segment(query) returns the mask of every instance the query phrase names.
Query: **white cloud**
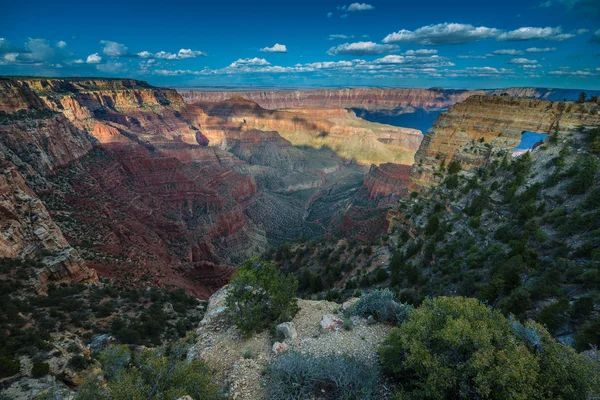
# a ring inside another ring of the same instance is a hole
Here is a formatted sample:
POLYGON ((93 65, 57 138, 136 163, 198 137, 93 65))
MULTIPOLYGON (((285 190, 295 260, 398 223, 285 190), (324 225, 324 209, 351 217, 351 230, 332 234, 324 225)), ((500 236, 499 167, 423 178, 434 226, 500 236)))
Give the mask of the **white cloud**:
POLYGON ((413 66, 413 67, 419 65, 425 67, 441 67, 454 66, 454 64, 448 61, 446 58, 435 55, 428 56, 424 57, 420 57, 399 55, 389 55, 376 60, 375 61, 376 64, 399 64, 413 66))
POLYGON ((502 50, 497 50, 493 52, 493 54, 498 55, 509 55, 514 56, 519 55, 523 55, 524 53, 523 51, 512 49, 500 49, 502 50))
POLYGON ((475 27, 469 24, 451 23, 440 23, 442 24, 424 26, 414 31, 404 29, 386 36, 383 40, 384 43, 416 43, 424 45, 435 45, 458 44, 474 42, 484 39, 497 36, 501 33, 498 29, 481 26, 475 27))
POLYGON ((82 59, 77 59, 73 61, 75 64, 83 64, 86 62, 82 59))
POLYGON ((491 57, 493 57, 493 54, 489 54, 485 55, 458 55, 457 58, 462 59, 485 59, 491 57))
POLYGON ((543 48, 531 47, 532 48, 527 48, 525 51, 528 53, 542 53, 555 51, 558 49, 555 47, 547 47, 543 48))
POLYGON ((104 45, 102 52, 105 55, 113 57, 122 57, 128 55, 128 48, 123 44, 111 41, 101 40, 100 43, 104 45))
POLYGON ((434 49, 419 49, 417 50, 409 50, 404 53, 406 55, 415 55, 419 56, 426 55, 433 55, 438 53, 438 51, 434 49))
POLYGON ((236 68, 242 66, 248 66, 267 65, 271 65, 268 61, 263 58, 259 58, 255 57, 256 58, 239 59, 231 64, 230 64, 229 68, 236 68))
POLYGON ((549 1, 546 1, 539 3, 537 7, 540 8, 548 8, 553 4, 551 0, 547 0, 549 1))
POLYGON ((356 11, 366 11, 375 9, 375 7, 369 4, 365 3, 352 3, 347 7, 347 11, 355 12, 356 11))
POLYGON ((173 53, 162 51, 156 53, 150 57, 149 52, 145 51, 138 53, 138 56, 145 58, 153 58, 169 60, 178 60, 191 58, 195 58, 201 56, 206 56, 207 54, 201 51, 196 51, 189 49, 180 49, 178 53, 173 53))
POLYGON ((284 45, 277 43, 271 47, 265 47, 260 49, 259 51, 263 52, 276 53, 287 53, 287 47, 284 45))
POLYGON ((333 13, 332 12, 328 12, 327 14, 327 18, 329 18, 333 16, 333 13))
POLYGON ((549 74, 552 75, 573 76, 586 77, 593 76, 597 76, 598 74, 592 71, 588 70, 577 70, 573 71, 562 69, 560 70, 550 71, 549 74))
POLYGON ((141 58, 153 58, 154 56, 154 54, 148 51, 144 51, 137 53, 137 56, 141 58))
POLYGON ((89 55, 86 60, 86 63, 91 64, 96 64, 101 62, 102 61, 102 57, 97 54, 99 53, 95 53, 90 55, 89 55))
POLYGON ((503 33, 497 37, 499 41, 521 41, 537 39, 561 41, 577 36, 574 34, 568 34, 562 33, 562 27, 547 27, 543 28, 539 27, 522 27, 515 30, 503 33))
POLYGON ((178 53, 178 59, 197 58, 195 57, 208 56, 205 52, 188 49, 180 49, 178 53))
POLYGON ((512 64, 536 64, 539 62, 536 60, 532 60, 525 58, 513 58, 507 63, 512 64))
POLYGON ((61 40, 56 43, 56 47, 60 48, 61 49, 65 48, 67 45, 67 43, 66 42, 61 40))
POLYGON ((399 50, 399 47, 395 45, 383 44, 378 44, 368 41, 370 42, 363 42, 347 43, 332 47, 327 52, 328 55, 338 55, 342 54, 359 56, 364 55, 373 55, 384 54, 394 52, 399 50))
POLYGON ((126 69, 122 63, 117 62, 115 63, 97 64, 96 69, 102 72, 109 73, 121 73, 125 71, 126 69))
POLYGON ((600 29, 596 30, 590 39, 591 42, 600 43, 600 29))
POLYGON ((329 40, 343 39, 347 39, 355 37, 352 35, 350 36, 342 34, 330 34, 329 36, 329 40))

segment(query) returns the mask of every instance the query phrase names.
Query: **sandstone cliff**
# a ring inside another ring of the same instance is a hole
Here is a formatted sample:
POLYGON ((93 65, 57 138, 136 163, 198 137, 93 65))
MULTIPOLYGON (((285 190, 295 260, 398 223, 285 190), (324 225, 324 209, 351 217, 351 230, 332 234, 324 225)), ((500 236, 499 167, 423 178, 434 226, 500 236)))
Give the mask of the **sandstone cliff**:
POLYGON ((187 103, 204 102, 219 102, 227 100, 235 95, 256 102, 262 107, 268 109, 279 109, 295 107, 322 107, 335 106, 343 108, 361 108, 369 110, 389 110, 408 107, 432 109, 444 109, 456 103, 464 100, 471 95, 485 93, 481 91, 454 90, 436 89, 408 89, 350 88, 345 89, 287 90, 224 92, 216 92, 186 89, 178 90, 187 103))
POLYGON ((442 179, 444 175, 441 167, 449 165, 453 161, 457 161, 464 170, 488 164, 506 155, 510 155, 512 151, 519 143, 524 132, 551 133, 563 134, 581 125, 588 126, 600 124, 600 106, 594 103, 577 104, 570 102, 554 102, 504 96, 473 96, 463 102, 455 105, 440 115, 425 136, 415 156, 415 161, 410 174, 410 189, 415 190, 434 185, 442 179))

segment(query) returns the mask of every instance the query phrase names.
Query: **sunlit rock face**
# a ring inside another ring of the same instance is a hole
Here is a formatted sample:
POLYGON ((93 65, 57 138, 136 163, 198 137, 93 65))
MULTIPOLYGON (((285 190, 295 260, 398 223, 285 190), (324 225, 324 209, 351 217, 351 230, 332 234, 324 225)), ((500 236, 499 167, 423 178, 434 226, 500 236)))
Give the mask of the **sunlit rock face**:
POLYGON ((351 111, 334 106, 318 108, 314 107, 301 107, 282 110, 268 110, 251 101, 237 95, 222 102, 196 102, 195 105, 203 109, 207 114, 254 129, 276 131, 294 146, 304 146, 316 149, 328 148, 341 158, 365 166, 389 162, 412 165, 414 154, 422 139, 422 133, 417 130, 369 122, 359 118, 351 111))
POLYGON ((416 190, 434 185, 443 179, 442 166, 447 166, 453 161, 458 161, 464 170, 488 164, 502 157, 506 154, 510 155, 521 140, 521 135, 525 132, 533 132, 549 134, 554 132, 565 133, 581 125, 600 125, 600 106, 594 103, 577 104, 570 102, 555 102, 505 96, 495 96, 472 96, 465 101, 457 104, 439 116, 425 136, 415 156, 415 161, 410 173, 409 189, 416 190))

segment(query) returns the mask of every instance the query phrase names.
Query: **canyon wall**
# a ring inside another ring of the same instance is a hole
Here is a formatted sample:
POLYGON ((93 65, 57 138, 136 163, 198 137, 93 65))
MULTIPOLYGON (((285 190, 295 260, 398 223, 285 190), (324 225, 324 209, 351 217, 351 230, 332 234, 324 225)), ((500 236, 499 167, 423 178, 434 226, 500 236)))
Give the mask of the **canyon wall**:
POLYGON ((425 136, 415 156, 415 162, 411 169, 409 188, 413 190, 419 190, 436 184, 442 180, 444 176, 442 165, 448 166, 452 161, 457 161, 464 170, 488 164, 506 155, 511 155, 513 150, 521 141, 521 136, 524 132, 553 133, 563 134, 581 125, 600 125, 600 105, 593 103, 578 104, 570 102, 555 102, 505 96, 486 96, 474 95, 463 102, 455 105, 439 116, 425 136))
POLYGON ((407 89, 347 88, 345 89, 286 90, 248 91, 229 92, 225 91, 207 91, 187 89, 179 89, 178 91, 187 103, 206 102, 219 102, 227 100, 234 96, 238 96, 255 102, 262 107, 268 109, 282 109, 296 107, 322 107, 335 106, 343 108, 360 108, 370 110, 390 110, 409 107, 431 109, 444 109, 475 94, 483 94, 483 91, 456 90, 442 89, 407 89))
POLYGON ((414 154, 422 139, 422 133, 415 129, 397 127, 370 122, 359 118, 351 111, 334 106, 320 107, 301 107, 284 110, 266 110, 255 102, 236 95, 229 99, 218 102, 195 102, 195 106, 202 108, 207 114, 262 131, 276 131, 295 146, 306 146, 316 149, 327 148, 343 159, 365 166, 390 162, 412 165, 414 154))

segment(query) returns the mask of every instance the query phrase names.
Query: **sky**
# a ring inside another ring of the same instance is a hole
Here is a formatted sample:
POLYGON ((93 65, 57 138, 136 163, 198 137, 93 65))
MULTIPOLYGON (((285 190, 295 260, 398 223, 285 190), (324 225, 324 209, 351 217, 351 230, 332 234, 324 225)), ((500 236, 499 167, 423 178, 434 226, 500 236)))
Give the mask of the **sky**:
POLYGON ((288 0, 137 1, 23 1, 3 0, 0 15, 0 75, 123 77, 141 79, 155 85, 180 87, 192 86, 287 87, 354 87, 367 86, 392 87, 497 88, 501 87, 526 86, 598 90, 600 86, 600 0, 504 0, 500 1, 432 0, 428 1, 368 0, 358 2, 321 0, 292 1, 288 0))

